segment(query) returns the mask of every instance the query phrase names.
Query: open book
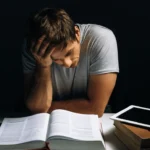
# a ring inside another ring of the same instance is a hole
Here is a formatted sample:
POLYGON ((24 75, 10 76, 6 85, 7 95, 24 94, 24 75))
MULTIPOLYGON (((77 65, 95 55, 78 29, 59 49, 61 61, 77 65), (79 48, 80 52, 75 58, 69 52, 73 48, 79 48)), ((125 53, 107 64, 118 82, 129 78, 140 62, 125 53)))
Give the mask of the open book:
POLYGON ((68 111, 59 109, 56 109, 51 114, 45 113, 41 113, 34 115, 26 117, 14 118, 4 118, 4 119, 0 128, 0 150, 11 149, 11 150, 15 149, 15 150, 43 148, 45 146, 45 142, 48 142, 51 150, 85 150, 89 149, 94 150, 105 150, 104 141, 100 131, 100 127, 99 120, 97 115, 87 114, 81 114, 68 111))

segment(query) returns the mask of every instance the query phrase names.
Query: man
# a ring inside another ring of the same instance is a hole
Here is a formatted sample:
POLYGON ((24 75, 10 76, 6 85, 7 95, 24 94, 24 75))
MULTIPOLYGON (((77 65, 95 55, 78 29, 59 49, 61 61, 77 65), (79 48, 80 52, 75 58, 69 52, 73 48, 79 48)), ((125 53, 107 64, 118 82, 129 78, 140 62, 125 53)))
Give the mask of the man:
POLYGON ((49 112, 49 113, 55 109, 64 109, 75 112, 89 114, 98 114, 100 118, 103 114, 112 92, 114 88, 119 70, 118 61, 118 56, 116 38, 111 30, 102 26, 94 24, 75 24, 66 12, 62 9, 44 8, 29 19, 29 31, 26 39, 22 57, 23 59, 25 91, 25 102, 30 111, 34 113, 49 112))

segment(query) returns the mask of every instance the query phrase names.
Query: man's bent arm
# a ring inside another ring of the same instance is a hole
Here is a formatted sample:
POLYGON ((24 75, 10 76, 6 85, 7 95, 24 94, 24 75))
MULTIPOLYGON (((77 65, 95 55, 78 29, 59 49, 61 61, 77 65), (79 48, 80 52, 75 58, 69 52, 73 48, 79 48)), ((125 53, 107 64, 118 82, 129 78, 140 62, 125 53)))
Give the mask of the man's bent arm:
POLYGON ((63 109, 68 110, 74 112, 86 114, 97 114, 96 110, 94 108, 93 110, 92 103, 90 100, 86 99, 72 99, 70 100, 54 101, 52 103, 50 108, 48 112, 51 113, 53 110, 58 109, 63 109))
POLYGON ((27 79, 27 75, 25 73, 25 81, 24 79, 25 85, 25 93, 26 93, 25 97, 25 102, 29 110, 33 113, 47 112, 49 109, 51 105, 52 97, 52 88, 51 75, 51 71, 50 67, 51 66, 43 68, 38 66, 37 67, 33 78, 27 79), (30 83, 33 82, 33 83, 31 86, 30 83), (29 90, 28 92, 26 91, 29 90))
POLYGON ((61 101, 53 101, 50 110, 49 108, 49 113, 55 109, 63 109, 79 113, 88 114, 98 114, 100 118, 103 114, 110 97, 113 90, 116 82, 117 74, 115 73, 107 73, 109 74, 95 75, 91 75, 89 80, 88 93, 88 99, 80 99, 74 100, 76 99, 71 100, 61 101))

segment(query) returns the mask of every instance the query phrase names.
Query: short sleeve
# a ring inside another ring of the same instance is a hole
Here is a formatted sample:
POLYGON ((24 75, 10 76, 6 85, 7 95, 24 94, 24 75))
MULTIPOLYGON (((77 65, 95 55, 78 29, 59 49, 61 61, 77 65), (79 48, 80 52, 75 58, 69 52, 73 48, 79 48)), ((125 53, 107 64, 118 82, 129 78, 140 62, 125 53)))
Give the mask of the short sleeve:
POLYGON ((106 28, 100 29, 100 31, 98 27, 97 28, 93 30, 92 35, 93 33, 93 43, 90 49, 90 74, 100 74, 114 72, 119 72, 119 68, 118 53, 117 43, 116 38, 113 32, 110 30, 106 28))
POLYGON ((31 52, 30 54, 27 50, 27 44, 26 40, 24 40, 22 48, 22 58, 23 72, 26 73, 33 73, 35 69, 35 60, 31 54, 31 52))

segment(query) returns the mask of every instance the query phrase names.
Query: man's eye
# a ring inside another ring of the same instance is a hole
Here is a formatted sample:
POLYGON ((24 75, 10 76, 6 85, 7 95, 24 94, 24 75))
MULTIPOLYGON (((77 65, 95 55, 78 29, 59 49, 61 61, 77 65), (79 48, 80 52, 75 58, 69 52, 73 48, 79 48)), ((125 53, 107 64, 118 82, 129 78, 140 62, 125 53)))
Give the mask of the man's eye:
POLYGON ((70 55, 72 51, 71 49, 65 56, 66 57, 70 55))
POLYGON ((54 59, 56 60, 52 60, 55 61, 59 61, 59 59, 54 59))

